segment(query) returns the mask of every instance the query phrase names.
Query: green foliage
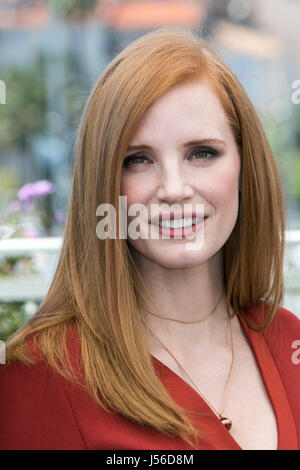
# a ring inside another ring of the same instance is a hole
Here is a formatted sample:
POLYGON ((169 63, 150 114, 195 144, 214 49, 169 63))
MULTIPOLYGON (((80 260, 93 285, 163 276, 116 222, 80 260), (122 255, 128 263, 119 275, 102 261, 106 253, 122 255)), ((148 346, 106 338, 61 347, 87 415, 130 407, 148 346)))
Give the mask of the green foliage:
POLYGON ((297 147, 295 153, 295 186, 296 196, 300 206, 300 104, 298 105, 294 105, 292 109, 292 129, 294 133, 297 147))
MULTIPOLYGON (((69 119, 70 127, 76 127, 85 101, 89 92, 90 84, 75 55, 68 51, 64 51, 59 55, 39 55, 34 62, 29 64, 26 68, 22 68, 14 66, 5 69, 1 76, 7 87, 7 96, 6 105, 1 108, 0 133, 0 141, 3 148, 11 148, 23 150, 28 147, 35 136, 47 133, 48 129, 47 113, 49 105, 47 94, 47 73, 47 64, 57 70, 63 62, 63 82, 56 91, 56 98, 58 103, 66 99, 66 107, 63 118, 69 119)), ((67 122, 61 128, 62 132, 67 122)))
POLYGON ((26 311, 24 302, 16 302, 10 303, 0 304, 0 340, 5 341, 17 330, 22 326, 29 320, 30 316, 26 311))
POLYGON ((286 196, 295 200, 300 204, 300 131, 299 120, 296 115, 297 114, 292 114, 289 120, 284 123, 279 123, 270 117, 263 122, 267 137, 273 151, 279 171, 286 196))
POLYGON ((87 13, 93 10, 98 0, 48 0, 49 5, 52 7, 58 16, 66 17, 83 16, 87 13))
POLYGON ((31 274, 34 270, 34 266, 32 257, 28 255, 10 255, 0 259, 0 276, 7 277, 15 275, 21 275, 23 276, 27 274, 31 274))
MULTIPOLYGON (((76 55, 68 51, 63 54, 63 61, 65 70, 63 80, 64 78, 63 90, 66 103, 68 124, 70 128, 75 129, 78 127, 83 109, 90 92, 90 90, 93 84, 76 55)), ((58 56, 52 58, 55 67, 55 61, 59 60, 58 56)))
POLYGON ((296 159, 296 169, 295 173, 296 177, 296 184, 297 198, 300 205, 300 148, 299 150, 296 159))
POLYGON ((6 105, 1 109, 0 132, 0 141, 3 146, 22 148, 31 140, 32 136, 41 132, 45 129, 46 93, 44 79, 44 64, 45 58, 39 55, 36 60, 25 68, 12 67, 5 69, 1 76, 7 86, 7 94, 6 105))
POLYGON ((0 168, 0 186, 1 190, 14 190, 20 183, 20 182, 16 176, 14 171, 10 168, 6 167, 2 168, 0 168))

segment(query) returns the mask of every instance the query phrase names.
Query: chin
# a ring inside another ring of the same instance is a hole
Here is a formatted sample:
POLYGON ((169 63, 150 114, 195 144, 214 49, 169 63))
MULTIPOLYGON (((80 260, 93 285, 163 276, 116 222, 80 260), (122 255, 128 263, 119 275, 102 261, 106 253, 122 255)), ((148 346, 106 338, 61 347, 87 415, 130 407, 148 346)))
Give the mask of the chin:
POLYGON ((206 259, 205 254, 197 250, 186 251, 185 244, 180 245, 167 247, 155 247, 155 249, 148 249, 151 247, 147 247, 147 249, 137 249, 133 246, 133 254, 136 259, 137 256, 141 262, 145 258, 149 261, 162 267, 168 269, 178 269, 193 268, 198 266, 202 264, 206 259))
POLYGON ((201 261, 197 262, 193 261, 189 262, 185 260, 181 261, 173 260, 160 260, 157 264, 166 269, 174 270, 179 269, 184 269, 195 268, 202 264, 202 262, 201 261))
POLYGON ((185 252, 180 255, 171 257, 166 256, 158 258, 157 264, 168 269, 181 269, 194 268, 200 266, 206 259, 202 256, 196 256, 194 252, 191 252, 187 254, 185 252))

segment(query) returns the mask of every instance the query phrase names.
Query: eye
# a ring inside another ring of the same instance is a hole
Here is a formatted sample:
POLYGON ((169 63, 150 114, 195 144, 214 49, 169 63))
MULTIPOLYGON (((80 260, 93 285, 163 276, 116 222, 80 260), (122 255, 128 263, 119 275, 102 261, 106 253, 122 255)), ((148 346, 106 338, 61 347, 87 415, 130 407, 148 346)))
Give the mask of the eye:
MULTIPOLYGON (((193 160, 209 160, 219 155, 218 151, 210 147, 197 147, 192 150, 191 155, 193 160), (197 156, 194 159, 193 156, 197 156)), ((149 159, 141 154, 134 154, 126 157, 123 162, 123 166, 126 168, 130 167, 141 168, 145 163, 149 163, 149 159)))
POLYGON ((191 155, 192 156, 196 155, 196 160, 208 160, 213 158, 219 155, 219 152, 216 150, 210 147, 199 147, 192 150, 191 155))
POLYGON ((124 159, 123 164, 124 167, 128 167, 132 165, 136 167, 140 167, 141 166, 146 162, 148 162, 148 159, 145 157, 141 155, 129 155, 124 159))

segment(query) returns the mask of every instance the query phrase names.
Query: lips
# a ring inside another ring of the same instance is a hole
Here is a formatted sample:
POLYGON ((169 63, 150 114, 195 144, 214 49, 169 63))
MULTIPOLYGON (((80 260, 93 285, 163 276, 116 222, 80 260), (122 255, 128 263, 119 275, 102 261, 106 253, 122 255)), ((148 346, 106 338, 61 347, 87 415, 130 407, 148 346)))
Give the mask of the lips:
MULTIPOLYGON (((203 214, 195 211, 194 212, 182 213, 183 212, 177 213, 172 212, 170 213, 162 213, 156 216, 152 217, 148 222, 156 225, 159 225, 159 222, 165 220, 183 219, 192 218, 192 219, 196 218, 203 217, 203 214)), ((204 214, 204 219, 205 219, 209 216, 204 214)))
POLYGON ((156 231, 165 238, 170 239, 176 238, 177 239, 186 239, 186 237, 194 236, 197 232, 201 231, 206 223, 208 216, 205 216, 203 220, 203 218, 197 223, 183 227, 176 228, 168 227, 170 228, 166 227, 156 224, 152 224, 153 229, 155 226, 155 231, 156 231))

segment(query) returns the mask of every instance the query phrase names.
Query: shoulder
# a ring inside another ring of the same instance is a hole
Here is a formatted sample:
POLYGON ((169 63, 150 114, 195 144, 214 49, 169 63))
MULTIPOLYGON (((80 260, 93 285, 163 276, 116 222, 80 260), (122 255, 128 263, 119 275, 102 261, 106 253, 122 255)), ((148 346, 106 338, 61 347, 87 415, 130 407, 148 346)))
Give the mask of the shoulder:
MULTIPOLYGON (((300 320, 296 314, 283 307, 279 306, 273 319, 270 323, 261 333, 266 341, 275 361, 285 374, 289 373, 290 377, 300 375, 300 365, 296 367, 296 362, 300 363, 300 320)), ((262 326, 269 312, 269 308, 267 304, 263 304, 258 308, 255 306, 245 308, 244 312, 251 322, 253 322, 257 325, 262 326)))
MULTIPOLYGON (((0 366, 0 378, 1 384, 15 383, 20 382, 25 387, 27 383, 30 383, 30 388, 33 389, 33 384, 38 387, 42 386, 44 380, 53 384, 60 382, 61 375, 57 373, 44 356, 41 350, 39 343, 38 334, 34 333, 29 335, 25 341, 25 346, 32 363, 25 364, 20 360, 10 360, 5 364, 0 366)), ((81 371, 80 365, 81 365, 80 343, 78 331, 75 327, 69 327, 66 336, 68 360, 70 364, 74 367, 74 371, 81 371)))
MULTIPOLYGON (((298 316, 287 309, 283 307, 278 307, 276 312, 272 320, 268 326, 263 330, 264 336, 271 336, 275 334, 283 334, 287 337, 296 333, 300 333, 300 311, 298 316)), ((269 307, 266 303, 257 307, 255 306, 243 308, 244 312, 249 319, 258 325, 262 325, 267 317, 269 313, 269 307)))
POLYGON ((277 339, 277 343, 286 344, 287 346, 287 343, 291 346, 294 341, 300 340, 300 318, 296 315, 287 309, 283 307, 279 307, 272 321, 269 326, 265 329, 264 334, 267 340, 274 343, 277 339))
MULTIPOLYGON (((0 449, 35 449, 84 448, 84 444, 79 431, 64 385, 65 380, 41 357, 35 338, 30 337, 27 342, 27 346, 35 360, 33 364, 28 365, 16 360, 10 363, 0 365, 0 449)), ((72 337, 71 341, 72 351, 77 343, 72 337)))
POLYGON ((296 328, 296 331, 300 331, 300 311, 298 316, 290 311, 283 307, 279 307, 276 313, 275 320, 283 326, 288 331, 294 331, 296 328))
POLYGON ((274 319, 269 327, 263 333, 278 369, 282 381, 287 395, 294 418, 298 434, 298 439, 300 443, 300 403, 299 399, 300 389, 300 320, 296 315, 281 306, 278 310, 274 319))

